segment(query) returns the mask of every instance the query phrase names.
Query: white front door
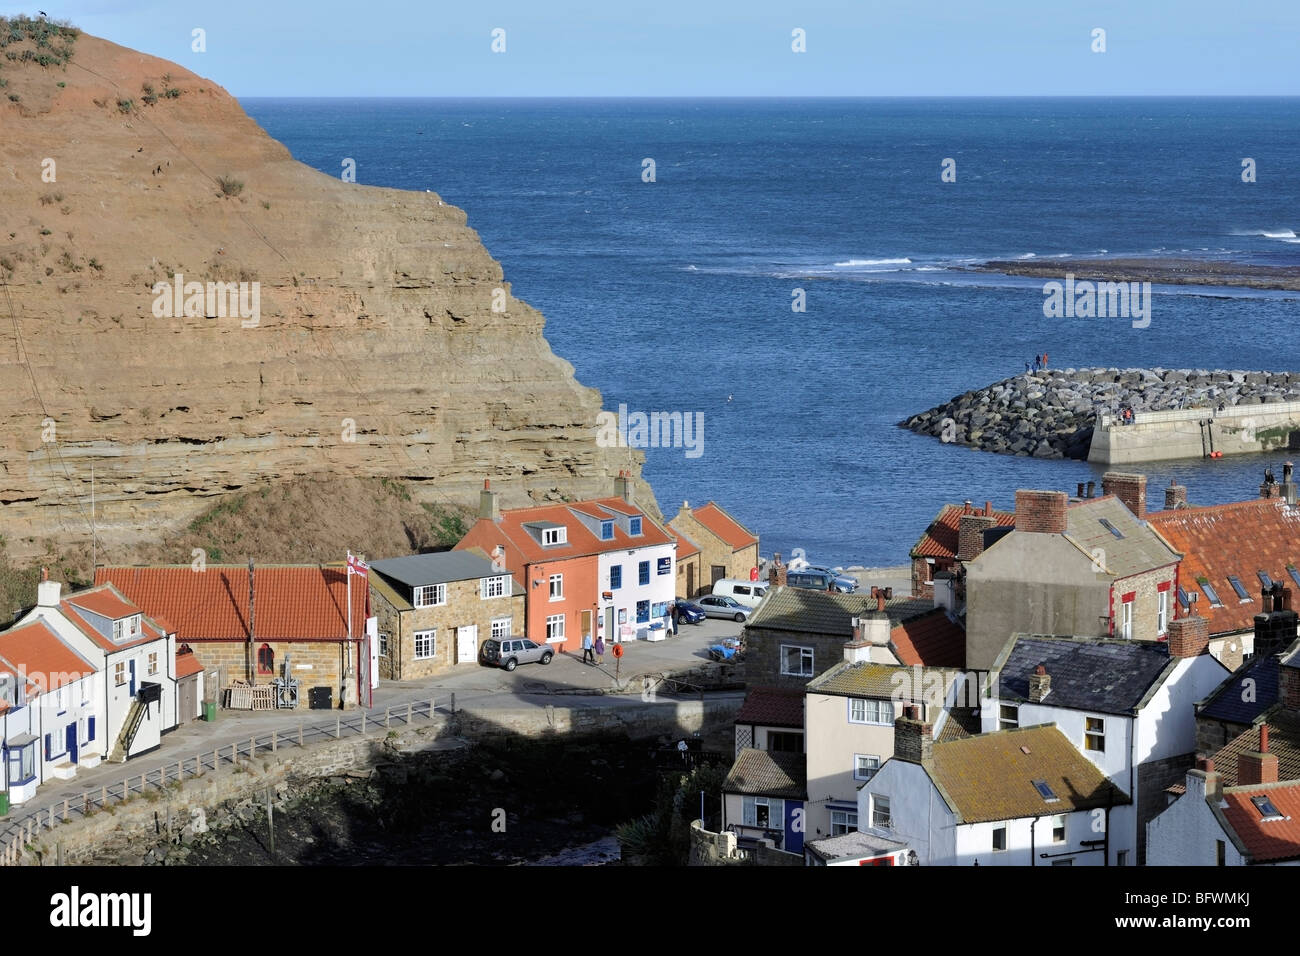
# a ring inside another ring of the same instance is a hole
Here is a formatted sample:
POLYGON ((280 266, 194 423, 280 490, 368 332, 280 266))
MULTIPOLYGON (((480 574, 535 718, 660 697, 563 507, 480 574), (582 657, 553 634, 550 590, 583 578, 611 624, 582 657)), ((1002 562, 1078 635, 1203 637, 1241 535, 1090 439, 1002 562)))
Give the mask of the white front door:
POLYGON ((472 626, 457 627, 457 663, 474 662, 477 658, 477 625, 472 626))

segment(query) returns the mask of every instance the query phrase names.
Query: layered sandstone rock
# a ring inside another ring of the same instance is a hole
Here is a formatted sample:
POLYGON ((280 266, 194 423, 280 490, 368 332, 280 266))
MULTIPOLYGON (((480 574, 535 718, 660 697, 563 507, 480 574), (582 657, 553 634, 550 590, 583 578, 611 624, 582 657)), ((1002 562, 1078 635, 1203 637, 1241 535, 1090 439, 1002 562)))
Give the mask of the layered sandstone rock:
POLYGON ((594 430, 601 396, 575 382, 572 366, 551 353, 540 313, 510 295, 510 285, 460 211, 435 195, 348 184, 304 166, 259 128, 221 87, 170 63, 82 34, 66 67, 0 60, 0 210, 0 270, 9 298, 0 289, 0 528, 12 554, 88 537, 92 467, 100 539, 124 545, 165 536, 233 490, 303 476, 390 476, 408 478, 429 501, 473 503, 484 478, 491 478, 508 506, 546 497, 608 495, 619 469, 639 470, 641 454, 596 447, 594 430), (203 314, 174 317, 161 294, 179 273, 185 281, 258 283, 260 316, 221 315, 204 299, 203 314))

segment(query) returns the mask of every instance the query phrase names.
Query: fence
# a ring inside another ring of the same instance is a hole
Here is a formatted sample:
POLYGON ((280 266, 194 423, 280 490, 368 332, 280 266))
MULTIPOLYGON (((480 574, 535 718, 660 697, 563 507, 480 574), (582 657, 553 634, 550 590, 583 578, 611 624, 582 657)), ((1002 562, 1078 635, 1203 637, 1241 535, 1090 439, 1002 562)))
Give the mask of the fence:
MULTIPOLYGON (((310 726, 300 723, 297 728, 288 731, 276 730, 191 755, 142 773, 125 775, 121 780, 85 790, 79 798, 62 800, 30 811, 23 816, 7 816, 0 831, 0 866, 19 864, 25 851, 39 835, 76 816, 82 818, 138 796, 166 792, 168 788, 218 769, 224 764, 238 767, 240 759, 251 760, 260 753, 276 754, 281 746, 304 748, 308 743, 353 736, 364 736, 373 731, 386 731, 395 725, 409 726, 417 719, 431 721, 435 719, 435 701, 431 699, 386 708, 382 718, 363 710, 310 726)), ((452 713, 456 706, 452 694, 452 713)))

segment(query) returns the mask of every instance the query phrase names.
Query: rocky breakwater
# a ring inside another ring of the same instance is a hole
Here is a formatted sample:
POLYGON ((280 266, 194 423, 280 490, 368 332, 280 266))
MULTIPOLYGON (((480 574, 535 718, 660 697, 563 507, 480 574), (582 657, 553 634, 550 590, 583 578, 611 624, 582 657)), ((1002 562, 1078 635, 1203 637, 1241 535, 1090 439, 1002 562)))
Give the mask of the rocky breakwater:
POLYGON ((1117 413, 1127 405, 1136 412, 1205 407, 1257 405, 1300 400, 1300 372, 1268 372, 1235 370, 1086 368, 1082 369, 1051 369, 1036 373, 1025 373, 957 396, 943 404, 897 423, 905 428, 949 442, 996 453, 1043 458, 1086 459, 1098 413, 1117 413))

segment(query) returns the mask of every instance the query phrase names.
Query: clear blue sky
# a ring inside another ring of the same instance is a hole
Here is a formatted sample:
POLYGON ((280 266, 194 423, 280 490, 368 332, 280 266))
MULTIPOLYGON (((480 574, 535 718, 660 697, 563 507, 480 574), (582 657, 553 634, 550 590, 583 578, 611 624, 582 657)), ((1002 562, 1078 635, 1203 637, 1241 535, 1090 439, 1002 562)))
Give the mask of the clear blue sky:
POLYGON ((219 2, 86 0, 15 7, 0 1, 0 11, 34 13, 39 7, 94 34, 182 64, 240 96, 880 96, 1013 95, 1300 95, 1300 1, 1234 2, 1223 0, 893 0, 599 0, 587 4, 570 0, 223 0, 219 2), (206 29, 206 53, 191 52, 191 30, 206 29), (791 31, 806 30, 807 53, 791 52, 791 31), (506 30, 506 52, 491 52, 492 29, 506 30), (1106 30, 1106 53, 1091 51, 1093 28, 1106 30))

